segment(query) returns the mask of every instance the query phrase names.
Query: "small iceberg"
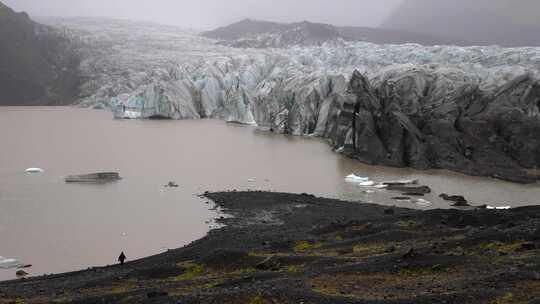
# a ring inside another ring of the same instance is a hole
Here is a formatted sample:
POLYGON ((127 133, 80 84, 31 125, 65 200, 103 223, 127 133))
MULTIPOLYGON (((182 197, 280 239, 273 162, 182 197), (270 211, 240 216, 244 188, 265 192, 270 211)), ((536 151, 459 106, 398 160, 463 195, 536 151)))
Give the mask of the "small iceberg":
POLYGON ((9 269, 18 268, 22 265, 18 260, 11 258, 5 258, 0 256, 0 269, 9 269))
POLYGON ((45 171, 43 169, 39 168, 29 168, 25 170, 27 174, 28 173, 44 173, 45 171))
POLYGON ((382 184, 377 184, 379 185, 374 185, 374 188, 379 189, 384 189, 388 188, 388 185, 382 184))
POLYGON ((490 206, 485 207, 490 210, 507 210, 511 209, 511 206, 502 206, 498 207, 490 206))
POLYGON ((354 174, 349 174, 345 179, 346 182, 353 183, 359 183, 368 182, 369 180, 369 178, 367 177, 363 177, 357 176, 354 174))
POLYGON ((357 185, 364 187, 368 187, 376 185, 375 184, 375 182, 373 181, 364 181, 366 182, 361 182, 357 185))
POLYGON ((405 180, 387 181, 383 182, 380 184, 387 185, 410 185, 417 184, 419 183, 419 179, 403 179, 405 180))

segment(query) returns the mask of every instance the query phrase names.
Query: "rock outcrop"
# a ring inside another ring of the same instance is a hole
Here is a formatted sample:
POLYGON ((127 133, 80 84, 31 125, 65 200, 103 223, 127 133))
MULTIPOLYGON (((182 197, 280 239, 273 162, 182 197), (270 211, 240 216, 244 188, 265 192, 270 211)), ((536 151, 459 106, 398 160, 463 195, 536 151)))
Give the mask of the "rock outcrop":
MULTIPOLYGON (((374 80, 372 85, 361 73, 355 72, 350 80, 349 93, 355 96, 344 103, 340 118, 340 134, 333 140, 336 148, 344 147, 344 153, 368 163, 395 166, 408 166, 421 169, 434 168, 444 168, 472 175, 490 176, 518 182, 534 182, 539 178, 525 170, 536 168, 540 165, 540 81, 527 73, 517 76, 501 86, 486 91, 461 77, 452 81, 443 74, 421 68, 413 68, 397 74, 389 72, 374 80)), ((459 76, 459 72, 455 70, 453 76, 459 76)))
POLYGON ((80 78, 78 72, 80 60, 71 43, 61 32, 49 27, 33 22, 26 13, 17 13, 0 2, 0 55, 0 105, 49 105, 72 104, 79 95, 80 78))

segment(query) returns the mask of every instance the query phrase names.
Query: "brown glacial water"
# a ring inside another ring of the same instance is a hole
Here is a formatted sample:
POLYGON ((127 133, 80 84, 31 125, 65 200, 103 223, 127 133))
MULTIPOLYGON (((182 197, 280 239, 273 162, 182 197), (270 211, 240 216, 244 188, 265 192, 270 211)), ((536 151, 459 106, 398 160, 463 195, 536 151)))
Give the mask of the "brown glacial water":
MULTIPOLYGON (((24 108, 2 107, 0 114, 0 256, 17 259, 34 267, 24 270, 33 275, 62 272, 115 263, 120 252, 125 251, 129 259, 139 258, 182 246, 205 235, 214 224, 211 220, 218 214, 197 195, 207 190, 250 189, 307 193, 350 200, 419 208, 448 208, 449 204, 437 198, 440 193, 463 195, 475 204, 523 206, 540 203, 540 185, 521 185, 485 178, 471 177, 439 170, 427 171, 369 166, 334 153, 323 139, 291 137, 260 131, 255 128, 228 124, 215 120, 169 121, 140 121, 114 120, 108 112, 65 107, 51 108, 38 107, 24 108), (421 207, 413 201, 403 202, 392 200, 398 193, 346 184, 344 177, 352 173, 377 181, 417 178, 435 191, 423 198, 433 204, 421 207), (123 178, 120 182, 102 185, 65 184, 65 175, 88 173, 99 171, 119 171, 123 178), (32 167, 44 168, 44 174, 26 174, 25 169, 32 167), (175 181, 180 188, 163 188, 170 181, 175 181)), ((16 269, 0 270, 0 280, 15 278, 16 269)))

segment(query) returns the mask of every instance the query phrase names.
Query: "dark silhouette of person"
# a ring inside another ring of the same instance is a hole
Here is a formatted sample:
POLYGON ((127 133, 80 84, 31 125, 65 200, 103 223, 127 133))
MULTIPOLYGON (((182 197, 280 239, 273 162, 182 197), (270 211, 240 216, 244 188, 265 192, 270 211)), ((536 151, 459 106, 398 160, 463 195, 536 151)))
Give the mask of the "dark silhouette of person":
POLYGON ((120 257, 119 255, 118 260, 122 266, 123 266, 126 259, 126 257, 124 253, 125 252, 121 252, 120 257))

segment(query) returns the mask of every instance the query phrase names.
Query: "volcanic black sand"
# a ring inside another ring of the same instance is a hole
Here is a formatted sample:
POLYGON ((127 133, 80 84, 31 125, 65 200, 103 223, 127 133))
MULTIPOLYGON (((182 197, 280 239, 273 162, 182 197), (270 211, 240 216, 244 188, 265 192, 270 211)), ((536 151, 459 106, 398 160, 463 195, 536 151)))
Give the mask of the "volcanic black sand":
POLYGON ((487 303, 540 303, 540 206, 502 210, 440 210, 422 211, 319 198, 305 194, 301 195, 261 192, 225 192, 204 194, 234 217, 219 219, 226 226, 183 248, 118 266, 95 268, 79 272, 0 283, 0 303, 236 303, 487 303))

